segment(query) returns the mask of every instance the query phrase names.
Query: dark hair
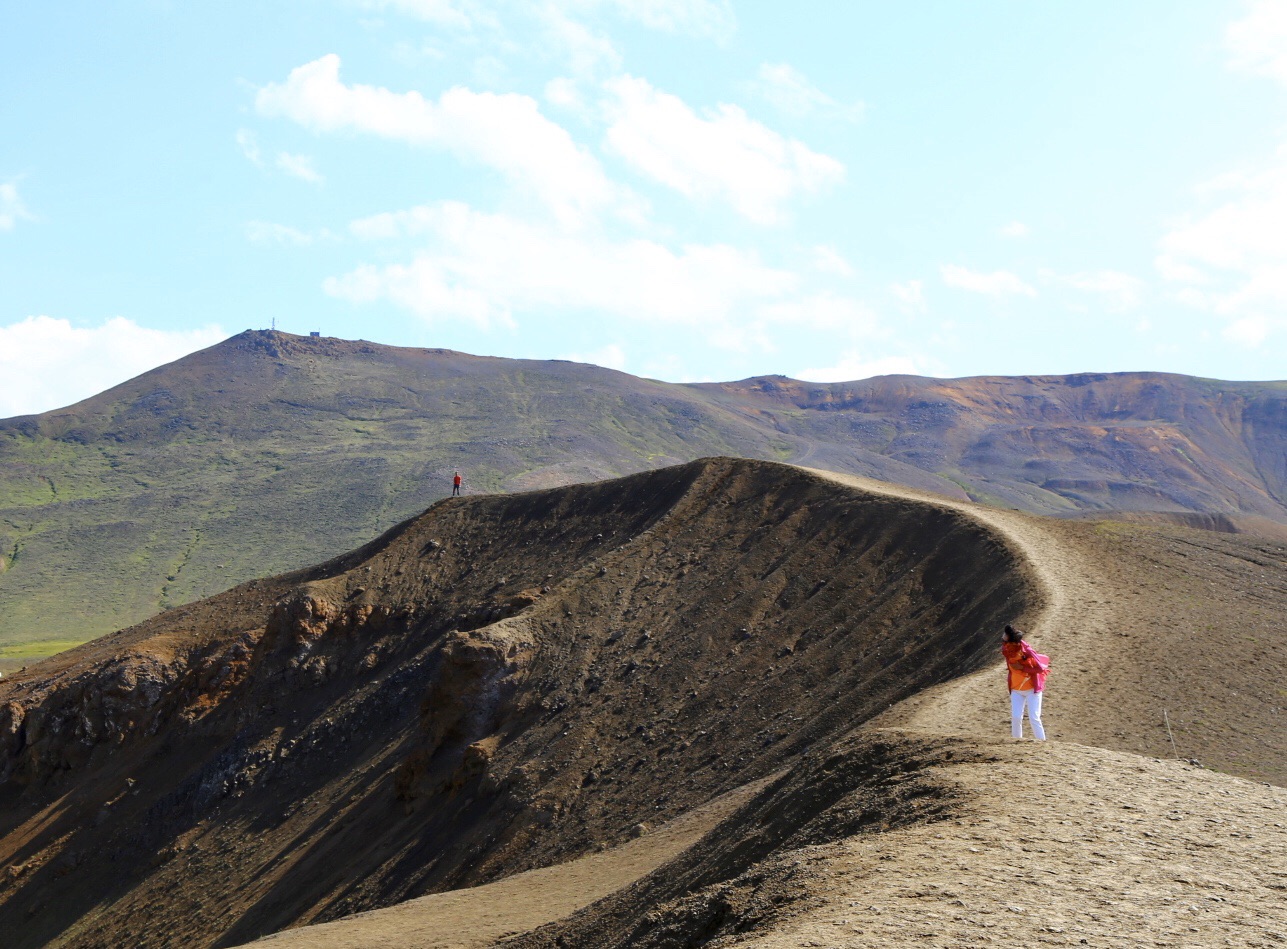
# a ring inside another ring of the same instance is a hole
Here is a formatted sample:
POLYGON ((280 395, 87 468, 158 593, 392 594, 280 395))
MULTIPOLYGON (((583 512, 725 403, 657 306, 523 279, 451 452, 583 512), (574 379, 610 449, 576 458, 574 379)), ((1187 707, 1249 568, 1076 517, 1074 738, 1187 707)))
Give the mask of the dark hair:
POLYGON ((1022 641, 1025 635, 1023 631, 1011 625, 1007 624, 1004 628, 1004 638, 1010 642, 1018 642, 1022 641))

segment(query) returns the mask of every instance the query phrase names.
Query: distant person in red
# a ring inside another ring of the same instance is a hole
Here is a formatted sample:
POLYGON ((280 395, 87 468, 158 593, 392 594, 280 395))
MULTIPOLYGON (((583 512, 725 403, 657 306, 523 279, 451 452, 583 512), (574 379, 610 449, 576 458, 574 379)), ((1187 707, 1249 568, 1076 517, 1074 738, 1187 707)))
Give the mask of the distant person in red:
POLYGON ((458 471, 454 473, 452 495, 456 496, 460 495, 460 491, 462 480, 460 473, 458 471))
POLYGON ((1003 633, 1001 649, 1007 663, 1009 692, 1011 699, 1012 723, 1012 738, 1022 739, 1022 720, 1026 706, 1029 723, 1034 737, 1042 742, 1046 738, 1041 718, 1042 702, 1045 682, 1050 663, 1049 657, 1036 653, 1032 646, 1024 641, 1025 632, 1007 624, 1003 633))

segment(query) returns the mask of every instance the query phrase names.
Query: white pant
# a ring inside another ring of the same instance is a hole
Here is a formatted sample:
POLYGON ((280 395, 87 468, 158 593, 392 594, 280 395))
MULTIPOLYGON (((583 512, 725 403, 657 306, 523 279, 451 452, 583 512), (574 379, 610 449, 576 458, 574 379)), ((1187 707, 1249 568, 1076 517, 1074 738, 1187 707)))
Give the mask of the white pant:
POLYGON ((1043 693, 1030 690, 1012 690, 1010 694, 1012 711, 1012 737, 1016 739, 1022 738, 1022 722, 1025 706, 1027 707, 1029 723, 1034 736, 1038 740, 1044 741, 1046 737, 1041 719, 1041 713, 1043 693))

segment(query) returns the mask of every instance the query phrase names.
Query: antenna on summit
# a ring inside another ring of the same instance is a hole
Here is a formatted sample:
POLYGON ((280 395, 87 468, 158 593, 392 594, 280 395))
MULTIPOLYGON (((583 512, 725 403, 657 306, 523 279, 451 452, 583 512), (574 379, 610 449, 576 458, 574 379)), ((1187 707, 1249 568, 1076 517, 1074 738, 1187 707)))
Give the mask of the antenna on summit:
POLYGON ((271 321, 271 328, 275 333, 275 316, 274 316, 271 321))

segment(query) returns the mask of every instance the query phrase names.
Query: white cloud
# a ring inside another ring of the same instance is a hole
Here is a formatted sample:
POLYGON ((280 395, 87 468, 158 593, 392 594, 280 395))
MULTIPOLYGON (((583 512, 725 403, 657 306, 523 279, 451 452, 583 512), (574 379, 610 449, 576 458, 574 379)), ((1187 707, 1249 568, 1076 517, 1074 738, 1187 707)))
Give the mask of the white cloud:
POLYGON ((1263 313, 1236 320, 1225 329, 1223 335, 1233 341, 1250 348, 1261 345, 1273 332, 1269 319, 1263 313))
POLYGON ((959 265, 942 265, 940 269, 941 276, 945 284, 962 289, 991 296, 1005 296, 1020 295, 1032 297, 1037 296, 1037 291, 1014 274, 1007 271, 995 271, 991 273, 984 273, 973 271, 959 265))
POLYGON ((443 148, 496 169, 519 189, 547 206, 565 223, 581 222, 603 207, 628 205, 628 196, 607 179, 596 159, 575 143, 567 131, 544 116, 533 98, 516 94, 477 93, 459 86, 445 91, 435 102, 414 91, 399 93, 373 86, 344 84, 339 80, 340 57, 330 54, 292 70, 285 84, 270 84, 257 91, 256 106, 262 115, 282 117, 319 132, 354 130, 423 147, 443 148))
POLYGON ((1022 222, 1014 220, 999 228, 998 232, 1000 236, 1015 239, 1027 237, 1030 231, 1027 225, 1022 222))
POLYGON ((1248 15, 1228 26, 1225 37, 1226 45, 1231 53, 1230 66, 1239 71, 1270 77, 1287 84, 1287 5, 1280 0, 1256 0, 1250 6, 1248 15))
POLYGON ((16 181, 0 182, 0 231, 12 230, 19 220, 32 220, 32 216, 27 210, 19 195, 16 181))
POLYGON ((1194 287, 1184 287, 1172 292, 1171 297, 1177 302, 1198 309, 1212 309, 1212 304, 1207 295, 1194 287))
POLYGON ((635 170, 692 198, 724 200, 748 219, 767 224, 780 218, 782 205, 798 195, 820 191, 843 180, 844 166, 833 158, 813 151, 799 141, 785 138, 750 118, 737 106, 724 104, 700 116, 678 97, 654 89, 645 79, 621 76, 604 84, 610 97, 606 105, 609 124, 604 147, 625 160, 635 170))
MULTIPOLYGON (((1283 145, 1272 159, 1220 176, 1194 189, 1200 208, 1175 218, 1160 240, 1155 263, 1160 276, 1174 287, 1171 297, 1179 303, 1208 312, 1226 321, 1222 334, 1227 339, 1250 348, 1287 329, 1287 147, 1283 145)), ((1237 71, 1269 77, 1287 85, 1287 5, 1279 0, 1251 0, 1246 15, 1226 28, 1225 43, 1231 55, 1229 66, 1237 71)))
POLYGON ((780 111, 789 115, 801 117, 815 116, 844 121, 857 121, 862 117, 865 107, 861 102, 846 104, 839 102, 813 85, 806 76, 789 64, 765 64, 759 67, 757 80, 749 84, 751 89, 780 111))
MULTIPOLYGON (((324 177, 315 170, 312 157, 279 152, 275 159, 275 166, 280 170, 292 176, 310 183, 319 185, 324 182, 324 177)), ((242 128, 235 133, 235 141, 245 158, 260 169, 267 166, 263 151, 254 132, 248 129, 242 128)))
POLYGON ((1066 287, 1100 296, 1108 310, 1114 312, 1126 312, 1139 306, 1146 288, 1144 281, 1131 275, 1117 271, 1103 270, 1062 275, 1049 271, 1042 271, 1041 277, 1053 285, 1066 287))
POLYGON ((235 135, 235 141, 244 156, 253 164, 262 168, 264 164, 262 153, 255 135, 253 131, 243 128, 237 131, 235 135))
POLYGON ((1169 257, 1159 255, 1155 260, 1155 265, 1160 276, 1167 281, 1201 284, 1209 282, 1205 272, 1196 267, 1181 262, 1169 257))
POLYGON ((813 250, 813 267, 820 272, 844 277, 848 277, 854 274, 853 268, 836 248, 825 245, 818 245, 813 250))
POLYGON ((574 353, 559 357, 575 362, 584 363, 622 371, 626 368, 627 361, 625 355, 621 347, 615 344, 610 344, 597 350, 583 354, 574 353))
POLYGON ((254 220, 245 225, 246 238, 253 243, 266 244, 278 244, 292 246, 307 246, 318 243, 339 241, 338 237, 328 229, 323 228, 315 232, 306 232, 290 226, 269 222, 254 220))
POLYGON ((786 300, 764 303, 755 308, 752 326, 765 327, 771 323, 795 327, 846 333, 851 336, 871 335, 878 332, 879 326, 876 313, 867 305, 855 299, 825 292, 821 292, 786 300))
POLYGON ((393 10, 439 26, 468 30, 481 18, 485 21, 491 18, 482 16, 477 4, 455 0, 367 0, 363 5, 368 9, 379 10, 393 10))
POLYGON ((1170 230, 1160 238, 1156 263, 1159 273, 1176 287, 1173 295, 1178 301, 1227 319, 1226 338, 1253 346, 1270 334, 1287 328, 1287 146, 1283 146, 1274 159, 1261 166, 1225 175, 1198 189, 1198 197, 1207 207, 1174 219, 1170 230))
MULTIPOLYGON (((647 28, 725 42, 735 32, 736 22, 729 0, 540 0, 497 0, 487 3, 476 0, 364 0, 367 8, 403 13, 458 34, 468 34, 471 42, 484 41, 505 52, 506 61, 515 53, 528 53, 538 60, 561 59, 576 74, 584 77, 609 75, 621 71, 622 55, 602 24, 609 17, 635 22, 647 28), (524 36, 522 43, 512 37, 524 36)), ((487 55, 476 62, 491 76, 503 60, 487 55)), ((421 55, 403 42, 398 48, 401 54, 421 55)))
POLYGON ((585 8, 601 5, 616 12, 624 18, 634 20, 649 28, 697 36, 704 36, 720 40, 725 39, 735 30, 736 20, 731 4, 726 0, 597 0, 562 0, 562 5, 570 9, 585 8))
POLYGON ((796 290, 799 278, 789 272, 767 266, 751 253, 725 245, 687 245, 676 251, 648 239, 611 240, 595 235, 579 235, 501 214, 484 214, 460 203, 446 202, 355 221, 351 231, 362 239, 421 237, 428 243, 409 263, 383 266, 365 265, 323 283, 327 294, 357 303, 386 300, 431 320, 465 319, 482 326, 512 324, 515 316, 546 308, 589 313, 654 325, 684 323, 707 329, 723 325, 755 306, 785 298, 796 290))
POLYGON ((588 108, 580 87, 575 79, 564 77, 557 77, 548 81, 545 86, 544 93, 546 101, 556 106, 584 115, 588 113, 588 108))
POLYGON ((909 357, 893 356, 870 359, 853 349, 844 353, 836 364, 830 367, 803 369, 794 375, 801 380, 816 382, 838 382, 862 380, 875 376, 899 374, 916 375, 921 374, 915 361, 909 357))
POLYGON ((96 327, 74 328, 69 321, 41 315, 0 328, 0 375, 6 382, 0 389, 0 417, 38 413, 69 405, 125 381, 144 372, 220 341, 228 335, 216 325, 193 330, 167 331, 144 328, 125 318, 115 317, 96 327))
POLYGON ((296 155, 282 152, 277 155, 276 166, 281 170, 292 176, 311 184, 319 185, 324 183, 324 177, 314 168, 312 158, 308 156, 296 155))
POLYGON ((922 281, 918 280, 910 280, 902 284, 891 284, 889 288, 891 294, 906 307, 913 309, 923 309, 925 305, 922 281))
POLYGON ((544 45, 560 53, 574 74, 585 77, 590 77, 601 71, 609 73, 621 71, 622 56, 610 38, 605 33, 595 30, 582 21, 570 15, 565 4, 547 3, 536 8, 544 45))
POLYGON ((532 15, 542 18, 556 17, 573 20, 601 13, 610 13, 652 29, 724 40, 735 30, 736 20, 728 0, 547 0, 535 5, 526 0, 485 4, 474 0, 364 0, 366 9, 389 10, 409 15, 439 26, 465 30, 480 26, 496 29, 500 26, 498 11, 532 15))

